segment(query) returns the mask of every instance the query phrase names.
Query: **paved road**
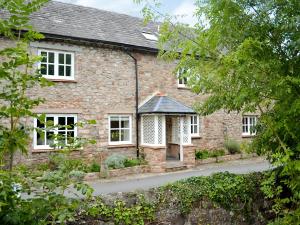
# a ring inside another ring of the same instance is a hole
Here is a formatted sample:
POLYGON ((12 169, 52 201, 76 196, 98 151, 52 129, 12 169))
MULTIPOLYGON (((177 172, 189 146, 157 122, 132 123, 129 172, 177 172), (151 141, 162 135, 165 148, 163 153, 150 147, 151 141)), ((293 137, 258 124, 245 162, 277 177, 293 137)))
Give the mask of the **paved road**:
POLYGON ((106 194, 120 192, 125 192, 134 191, 140 189, 147 189, 164 185, 168 183, 183 179, 194 176, 207 176, 217 172, 222 172, 227 171, 232 173, 241 174, 253 172, 258 171, 262 171, 267 170, 271 168, 270 164, 266 161, 257 157, 256 159, 240 160, 233 161, 207 165, 203 165, 193 169, 182 171, 166 173, 158 174, 143 174, 131 176, 124 178, 119 178, 111 179, 107 180, 103 179, 97 181, 89 182, 89 183, 94 189, 94 195, 106 194))

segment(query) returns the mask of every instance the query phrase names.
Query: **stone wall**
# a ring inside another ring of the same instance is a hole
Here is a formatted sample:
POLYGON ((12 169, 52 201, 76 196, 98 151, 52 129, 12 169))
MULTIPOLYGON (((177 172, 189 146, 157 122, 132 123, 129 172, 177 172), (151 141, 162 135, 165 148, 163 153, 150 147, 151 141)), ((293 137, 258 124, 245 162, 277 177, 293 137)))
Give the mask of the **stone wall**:
MULTIPOLYGON (((75 58, 75 80, 66 82, 62 81, 55 81, 55 86, 43 88, 36 87, 27 94, 33 96, 38 96, 46 99, 45 103, 39 106, 34 110, 39 113, 63 113, 78 114, 78 121, 83 121, 93 119, 97 120, 97 125, 91 125, 78 129, 78 135, 97 140, 97 145, 86 147, 79 156, 83 158, 95 159, 100 151, 103 152, 105 157, 113 153, 118 153, 125 154, 131 157, 135 157, 136 153, 135 112, 135 73, 133 60, 125 52, 121 50, 104 47, 63 43, 45 42, 32 44, 31 51, 37 52, 37 46, 47 44, 48 47, 55 49, 69 49, 74 52, 75 58), (108 142, 108 117, 113 114, 120 114, 132 116, 132 144, 124 146, 110 146, 108 142)), ((175 62, 166 62, 157 58, 155 54, 145 53, 134 53, 138 61, 139 93, 139 103, 142 104, 154 94, 160 92, 189 106, 193 106, 194 103, 203 101, 205 96, 196 95, 186 88, 178 88, 176 76, 172 73, 175 67, 175 62)), ((228 114, 221 110, 209 116, 202 118, 201 136, 197 138, 193 138, 193 145, 197 148, 219 148, 223 146, 224 136, 225 134, 236 139, 241 140, 241 115, 234 113, 228 114)), ((30 144, 30 151, 27 157, 27 162, 34 162, 47 160, 49 152, 48 150, 35 150, 30 144)), ((13 43, 4 39, 0 39, 1 49, 13 43)), ((33 125, 33 119, 28 118, 27 124, 33 125)), ((166 160, 162 157, 163 153, 159 153, 158 159, 166 160)), ((24 161, 24 157, 18 157, 19 161, 24 161)), ((156 154, 157 150, 151 153, 156 154)))
POLYGON ((161 172, 165 172, 166 162, 166 147, 158 147, 142 146, 145 157, 145 159, 148 163, 150 168, 150 172, 158 173, 161 172))

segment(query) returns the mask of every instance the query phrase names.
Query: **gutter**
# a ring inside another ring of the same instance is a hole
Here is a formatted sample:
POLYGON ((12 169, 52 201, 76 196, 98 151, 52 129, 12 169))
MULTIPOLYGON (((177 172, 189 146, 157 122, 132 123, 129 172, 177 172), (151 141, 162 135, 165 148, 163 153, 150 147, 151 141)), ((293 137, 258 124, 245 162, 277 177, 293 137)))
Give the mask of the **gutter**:
POLYGON ((148 52, 157 54, 160 51, 156 48, 153 48, 149 47, 134 45, 123 43, 95 39, 87 38, 82 38, 69 36, 53 34, 43 32, 39 32, 41 33, 46 37, 42 40, 47 40, 47 39, 51 40, 64 41, 72 41, 84 43, 89 44, 99 44, 106 45, 114 47, 118 47, 124 49, 126 50, 124 51, 128 51, 128 49, 133 49, 144 52, 148 52))
POLYGON ((139 90, 138 73, 138 68, 137 59, 130 53, 128 48, 124 48, 125 53, 129 56, 134 60, 135 68, 135 105, 136 121, 135 119, 136 125, 136 150, 137 158, 139 158, 139 124, 139 119, 138 108, 139 102, 138 104, 139 93, 138 88, 139 90))

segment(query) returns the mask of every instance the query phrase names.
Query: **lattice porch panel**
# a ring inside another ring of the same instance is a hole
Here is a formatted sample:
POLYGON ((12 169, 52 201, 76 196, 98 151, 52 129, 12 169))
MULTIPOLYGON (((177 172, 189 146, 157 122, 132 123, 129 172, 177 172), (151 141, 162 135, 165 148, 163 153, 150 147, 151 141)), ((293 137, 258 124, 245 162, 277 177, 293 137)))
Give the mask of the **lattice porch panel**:
POLYGON ((177 144, 179 144, 180 140, 180 136, 179 135, 180 133, 179 118, 175 117, 177 118, 172 118, 172 143, 177 144))
POLYGON ((142 123, 143 131, 143 143, 148 144, 155 144, 155 116, 149 116, 145 115, 147 116, 143 116, 143 125, 142 123))
POLYGON ((157 132, 158 138, 157 136, 158 143, 156 144, 163 144, 164 133, 163 131, 164 127, 164 123, 163 116, 157 116, 157 132))
POLYGON ((191 117, 184 117, 183 120, 183 143, 185 144, 189 144, 190 142, 190 136, 189 131, 190 127, 189 118, 191 117))

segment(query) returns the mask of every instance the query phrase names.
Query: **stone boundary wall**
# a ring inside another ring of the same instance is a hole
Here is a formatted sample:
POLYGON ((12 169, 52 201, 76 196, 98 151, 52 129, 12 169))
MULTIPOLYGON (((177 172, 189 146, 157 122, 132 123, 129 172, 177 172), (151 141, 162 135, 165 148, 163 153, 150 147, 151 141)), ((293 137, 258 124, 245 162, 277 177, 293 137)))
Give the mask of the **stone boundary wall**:
POLYGON ((245 154, 241 153, 243 154, 224 155, 224 156, 215 157, 211 158, 203 159, 202 160, 196 159, 195 164, 195 166, 203 165, 204 164, 215 163, 225 161, 231 161, 241 159, 245 159, 254 157, 258 157, 257 156, 255 153, 251 154, 245 154))
POLYGON ((127 167, 118 169, 114 169, 100 172, 97 172, 87 173, 84 178, 85 181, 89 181, 96 180, 100 178, 107 178, 118 177, 136 174, 149 173, 150 171, 150 167, 147 165, 141 165, 139 166, 127 167))

